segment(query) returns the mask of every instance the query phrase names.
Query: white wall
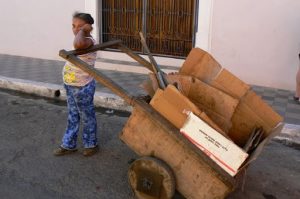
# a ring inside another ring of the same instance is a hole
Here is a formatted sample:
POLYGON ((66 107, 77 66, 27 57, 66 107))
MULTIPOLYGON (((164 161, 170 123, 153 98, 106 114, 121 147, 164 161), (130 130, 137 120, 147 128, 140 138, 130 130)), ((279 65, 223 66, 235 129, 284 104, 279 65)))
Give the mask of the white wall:
POLYGON ((300 0, 261 0, 257 1, 249 0, 225 0, 214 0, 211 35, 211 53, 222 65, 230 70, 235 74, 248 83, 278 88, 294 90, 295 84, 295 76, 298 66, 299 61, 298 56, 300 52, 300 0))
POLYGON ((208 52, 210 52, 211 48, 211 39, 212 20, 213 6, 214 0, 199 0, 198 20, 198 27, 196 35, 196 41, 195 46, 207 51, 208 52))
MULTIPOLYGON (((248 0, 200 0, 199 25, 196 41, 196 45, 210 52, 220 63, 247 83, 294 90, 295 75, 298 65, 298 55, 300 48, 300 5, 300 0, 262 0, 258 1, 248 0)), ((71 16, 75 11, 90 11, 97 19, 97 0, 53 0, 49 1, 33 0, 0 0, 0 21, 1 25, 0 36, 0 53, 50 59, 59 59, 58 51, 64 48, 69 50, 72 46, 71 16)), ((174 59, 158 58, 159 64, 168 64, 180 66, 183 60, 174 59)), ((102 56, 110 58, 110 54, 98 53, 102 56)), ((117 58, 113 54, 111 58, 117 58)), ((94 31, 98 31, 97 26, 94 31)))
POLYGON ((60 49, 72 47, 73 35, 71 28, 72 14, 76 11, 84 11, 85 5, 85 0, 53 0, 49 1, 37 0, 0 0, 0 5, 1 9, 0 16, 0 22, 1 26, 0 33, 0 54, 6 54, 19 55, 33 57, 51 59, 59 59, 58 52, 60 49))

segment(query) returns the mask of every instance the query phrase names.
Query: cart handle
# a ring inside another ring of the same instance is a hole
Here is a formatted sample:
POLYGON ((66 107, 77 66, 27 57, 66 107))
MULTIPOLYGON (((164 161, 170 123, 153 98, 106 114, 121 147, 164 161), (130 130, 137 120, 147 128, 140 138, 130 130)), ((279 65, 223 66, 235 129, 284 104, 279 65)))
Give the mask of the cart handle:
POLYGON ((98 44, 95 45, 89 48, 80 50, 73 50, 69 51, 61 50, 58 55, 65 59, 67 59, 69 55, 80 55, 88 53, 106 49, 106 48, 115 47, 116 47, 129 56, 145 67, 149 70, 153 72, 153 68, 151 63, 142 57, 138 55, 124 45, 123 45, 121 40, 112 40, 114 41, 109 41, 104 43, 98 44))
POLYGON ((102 73, 80 59, 76 56, 80 55, 101 50, 112 47, 116 47, 118 48, 123 52, 127 54, 141 64, 154 73, 153 68, 151 63, 135 53, 129 49, 124 45, 123 45, 121 40, 115 40, 113 41, 109 41, 104 43, 98 44, 86 49, 78 50, 74 50, 68 51, 64 50, 64 49, 59 51, 59 56, 60 56, 76 66, 93 77, 95 80, 111 90, 112 92, 116 94, 120 97, 124 99, 125 102, 132 106, 136 106, 136 101, 135 97, 129 94, 128 92, 113 81, 102 73))
POLYGON ((110 41, 103 43, 94 45, 94 46, 85 49, 75 50, 67 51, 62 54, 59 51, 59 55, 64 58, 68 58, 66 57, 72 54, 73 55, 79 55, 86 54, 92 52, 94 52, 100 50, 104 50, 102 49, 113 47, 118 45, 122 43, 122 41, 120 40, 113 40, 115 41, 110 41))

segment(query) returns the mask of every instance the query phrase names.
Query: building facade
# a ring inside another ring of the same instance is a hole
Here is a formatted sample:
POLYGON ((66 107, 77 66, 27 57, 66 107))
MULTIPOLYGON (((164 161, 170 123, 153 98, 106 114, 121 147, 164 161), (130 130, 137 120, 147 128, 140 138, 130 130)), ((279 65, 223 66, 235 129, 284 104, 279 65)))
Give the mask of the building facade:
MULTIPOLYGON (((157 55, 156 59, 159 64, 180 66, 191 48, 199 47, 211 53, 222 66, 228 69, 249 84, 294 90, 296 72, 299 64, 298 55, 300 51, 300 28, 296 25, 300 18, 300 1, 290 0, 263 0, 256 2, 249 0, 238 1, 234 0, 129 0, 55 0, 47 1, 29 0, 25 1, 18 0, 14 1, 0 1, 1 6, 0 19, 2 26, 0 34, 0 53, 49 59, 60 59, 57 54, 60 49, 70 49, 72 45, 71 16, 76 11, 85 11, 91 13, 95 19, 93 35, 99 42, 116 38, 120 38, 132 49, 138 52, 143 52, 138 39, 138 32, 144 32, 150 48, 153 53, 157 55)), ((108 51, 102 51, 98 53, 99 57, 109 59, 132 60, 123 54, 112 49, 108 51)))

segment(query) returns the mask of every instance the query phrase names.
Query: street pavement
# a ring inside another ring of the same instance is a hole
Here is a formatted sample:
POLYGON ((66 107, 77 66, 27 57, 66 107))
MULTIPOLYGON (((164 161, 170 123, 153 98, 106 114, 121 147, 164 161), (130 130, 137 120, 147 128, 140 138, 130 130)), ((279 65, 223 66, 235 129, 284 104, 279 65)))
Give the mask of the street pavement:
MULTIPOLYGON (((97 117, 100 145, 100 153, 94 156, 87 158, 81 155, 80 151, 69 156, 63 157, 57 157, 52 155, 52 151, 59 146, 66 125, 67 113, 67 109, 64 103, 60 102, 53 103, 44 99, 27 96, 20 97, 16 95, 0 92, 0 177, 0 198, 7 199, 91 199, 99 198, 104 199, 120 198, 121 199, 132 198, 132 194, 129 186, 127 182, 127 176, 128 162, 136 156, 129 148, 118 139, 118 135, 127 119, 128 113, 112 114, 104 114, 106 110, 97 110, 97 117)), ((79 149, 81 149, 81 142, 79 142, 79 149)), ((79 134, 79 141, 82 139, 79 134)))
MULTIPOLYGON (((53 156, 52 152, 59 144, 66 125, 67 113, 66 104, 60 101, 20 94, 9 91, 0 91, 0 191, 0 198, 7 199, 121 199, 134 199, 127 180, 127 172, 130 162, 139 157, 118 139, 118 135, 128 118, 129 113, 116 111, 110 112, 105 109, 98 109, 96 114, 98 123, 100 146, 100 152, 92 157, 84 157, 81 153, 81 141, 78 145, 80 150, 74 154, 62 157, 53 156)), ((294 148, 272 141, 254 163, 252 163, 247 171, 245 180, 236 191, 227 198, 231 199, 300 199, 300 158, 299 151, 294 148)), ((177 192, 175 199, 184 199, 177 192)))

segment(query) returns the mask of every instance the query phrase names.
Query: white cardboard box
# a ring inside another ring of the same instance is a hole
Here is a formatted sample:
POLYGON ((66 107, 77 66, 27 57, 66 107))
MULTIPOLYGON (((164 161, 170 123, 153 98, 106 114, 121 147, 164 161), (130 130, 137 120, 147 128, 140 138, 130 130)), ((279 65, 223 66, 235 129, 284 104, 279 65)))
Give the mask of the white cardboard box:
POLYGON ((190 112, 186 121, 180 131, 183 135, 204 152, 213 160, 227 172, 232 176, 233 176, 237 173, 239 168, 247 158, 248 154, 239 147, 233 142, 222 135, 196 116, 191 112, 190 112))

